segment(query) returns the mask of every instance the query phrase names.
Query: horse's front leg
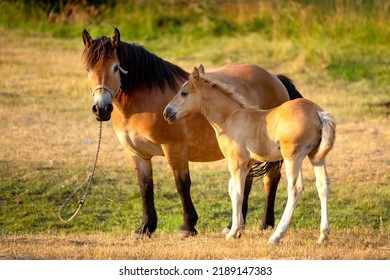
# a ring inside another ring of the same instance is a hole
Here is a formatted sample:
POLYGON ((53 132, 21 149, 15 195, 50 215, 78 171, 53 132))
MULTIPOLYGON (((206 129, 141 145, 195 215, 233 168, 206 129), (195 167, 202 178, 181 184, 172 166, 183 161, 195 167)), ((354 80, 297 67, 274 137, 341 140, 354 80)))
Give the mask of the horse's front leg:
POLYGON ((149 235, 154 232, 157 227, 157 216, 154 203, 154 189, 151 160, 146 160, 130 154, 129 158, 137 174, 142 202, 143 209, 143 213, 142 222, 141 226, 136 229, 135 233, 142 235, 144 234, 149 235))
POLYGON ((233 238, 231 237, 237 238, 241 237, 244 220, 242 210, 242 208, 244 197, 245 180, 249 170, 247 164, 241 165, 230 160, 229 161, 229 169, 231 174, 231 178, 229 182, 229 194, 231 198, 232 204, 232 224, 231 228, 229 232, 226 236, 226 239, 233 238))
POLYGON ((198 219, 198 216, 192 201, 190 193, 191 183, 188 161, 187 151, 185 147, 177 145, 163 145, 164 154, 172 170, 174 176, 176 187, 181 199, 183 210, 183 216, 184 222, 180 229, 180 236, 183 238, 190 236, 196 235, 197 233, 195 226, 198 219))

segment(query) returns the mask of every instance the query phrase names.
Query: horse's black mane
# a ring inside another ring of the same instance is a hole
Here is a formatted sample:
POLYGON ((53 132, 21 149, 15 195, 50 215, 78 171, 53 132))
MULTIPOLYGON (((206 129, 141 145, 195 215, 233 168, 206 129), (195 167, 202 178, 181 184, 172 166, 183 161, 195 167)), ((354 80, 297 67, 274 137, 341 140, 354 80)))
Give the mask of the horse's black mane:
MULTIPOLYGON (((121 41, 118 46, 117 51, 118 59, 121 67, 129 73, 125 74, 121 73, 121 79, 122 91, 127 94, 131 94, 134 90, 141 89, 150 90, 155 87, 159 87, 162 91, 167 86, 176 91, 179 85, 177 85, 176 78, 188 79, 188 73, 181 68, 171 63, 160 58, 154 54, 148 51, 142 46, 132 43, 131 44, 121 41)), ((105 37, 101 37, 93 40, 93 45, 85 50, 83 55, 85 64, 91 66, 113 55, 114 51, 109 38, 105 37)))

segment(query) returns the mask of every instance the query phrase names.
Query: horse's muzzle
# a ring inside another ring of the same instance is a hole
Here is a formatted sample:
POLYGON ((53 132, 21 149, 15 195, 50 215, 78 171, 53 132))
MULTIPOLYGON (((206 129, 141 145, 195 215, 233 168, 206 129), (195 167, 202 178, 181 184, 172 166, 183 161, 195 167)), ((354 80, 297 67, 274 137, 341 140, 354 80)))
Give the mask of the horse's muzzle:
POLYGON ((177 114, 171 107, 167 106, 164 111, 163 114, 166 121, 168 121, 168 123, 171 123, 175 121, 176 120, 176 116, 177 114))
POLYGON ((113 110, 113 106, 112 104, 108 104, 103 107, 99 107, 98 105, 93 105, 92 107, 92 111, 95 115, 97 120, 100 121, 109 121, 111 117, 111 114, 113 110))

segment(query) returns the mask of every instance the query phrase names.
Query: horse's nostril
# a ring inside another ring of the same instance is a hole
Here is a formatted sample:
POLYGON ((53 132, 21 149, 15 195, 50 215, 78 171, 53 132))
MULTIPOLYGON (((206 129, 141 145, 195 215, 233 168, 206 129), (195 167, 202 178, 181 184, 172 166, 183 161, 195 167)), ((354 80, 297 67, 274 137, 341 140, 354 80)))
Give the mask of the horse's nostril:
POLYGON ((92 111, 95 115, 96 113, 97 115, 98 111, 97 105, 93 105, 92 107, 92 111))
POLYGON ((105 110, 107 113, 111 113, 113 110, 113 105, 112 104, 108 104, 105 106, 105 110))

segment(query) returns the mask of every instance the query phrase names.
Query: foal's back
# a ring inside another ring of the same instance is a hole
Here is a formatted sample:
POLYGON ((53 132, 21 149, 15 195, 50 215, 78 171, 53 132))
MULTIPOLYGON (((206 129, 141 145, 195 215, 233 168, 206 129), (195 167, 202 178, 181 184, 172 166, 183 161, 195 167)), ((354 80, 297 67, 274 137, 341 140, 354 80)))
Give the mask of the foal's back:
POLYGON ((267 122, 267 131, 270 136, 280 143, 281 146, 288 145, 293 150, 290 152, 297 152, 296 149, 305 149, 309 152, 315 148, 321 139, 321 125, 318 113, 324 111, 321 107, 307 99, 299 98, 285 103, 275 109, 270 111, 266 118, 267 122))

